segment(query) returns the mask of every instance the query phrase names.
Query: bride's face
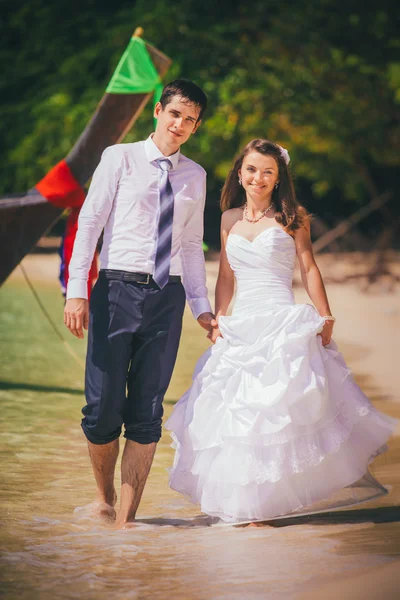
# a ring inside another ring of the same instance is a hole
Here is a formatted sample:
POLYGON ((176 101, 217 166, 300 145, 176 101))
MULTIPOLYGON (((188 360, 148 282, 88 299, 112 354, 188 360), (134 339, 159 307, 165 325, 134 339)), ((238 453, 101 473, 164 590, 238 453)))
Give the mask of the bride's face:
POLYGON ((270 199, 276 183, 279 182, 279 173, 278 166, 275 160, 272 156, 262 154, 254 150, 245 156, 241 168, 238 172, 242 180, 242 185, 246 192, 246 194, 255 200, 260 201, 270 199))

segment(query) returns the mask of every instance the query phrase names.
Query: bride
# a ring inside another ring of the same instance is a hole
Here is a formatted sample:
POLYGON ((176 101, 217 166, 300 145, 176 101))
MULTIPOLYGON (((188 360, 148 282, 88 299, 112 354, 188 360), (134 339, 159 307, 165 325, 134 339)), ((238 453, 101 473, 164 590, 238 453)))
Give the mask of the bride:
POLYGON ((397 422, 375 409, 354 381, 331 336, 334 323, 321 275, 313 257, 308 214, 296 200, 288 165, 290 159, 287 150, 267 140, 255 139, 247 145, 235 162, 222 191, 221 254, 216 293, 216 316, 218 325, 208 336, 214 344, 200 359, 196 367, 192 386, 176 405, 165 427, 171 430, 176 452, 170 475, 170 486, 201 506, 203 512, 231 523, 266 520, 284 515, 315 512, 356 503, 385 494, 386 490, 367 470, 372 459, 385 450, 385 444, 397 422), (303 284, 313 304, 294 304, 292 281, 296 255, 299 261, 303 284), (236 278, 237 293, 232 315, 226 316, 233 295, 236 278))

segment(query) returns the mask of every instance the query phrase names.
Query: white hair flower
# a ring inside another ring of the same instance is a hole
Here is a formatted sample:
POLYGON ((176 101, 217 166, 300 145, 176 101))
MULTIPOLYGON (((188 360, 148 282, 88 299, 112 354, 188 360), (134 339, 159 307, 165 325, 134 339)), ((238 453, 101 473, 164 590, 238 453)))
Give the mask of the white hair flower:
POLYGON ((281 155, 287 165, 289 164, 290 160, 290 156, 287 150, 281 146, 277 144, 277 146, 280 150, 281 155))

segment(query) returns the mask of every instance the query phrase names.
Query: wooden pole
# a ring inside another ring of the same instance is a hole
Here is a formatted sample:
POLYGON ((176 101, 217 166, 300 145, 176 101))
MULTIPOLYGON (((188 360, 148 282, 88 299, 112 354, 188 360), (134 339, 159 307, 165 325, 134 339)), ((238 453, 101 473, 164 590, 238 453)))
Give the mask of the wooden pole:
POLYGON ((341 223, 325 234, 320 237, 313 245, 313 250, 315 254, 346 233, 355 225, 364 218, 374 211, 382 207, 389 200, 393 197, 393 193, 390 190, 371 200, 367 205, 362 207, 347 219, 343 220, 341 223))

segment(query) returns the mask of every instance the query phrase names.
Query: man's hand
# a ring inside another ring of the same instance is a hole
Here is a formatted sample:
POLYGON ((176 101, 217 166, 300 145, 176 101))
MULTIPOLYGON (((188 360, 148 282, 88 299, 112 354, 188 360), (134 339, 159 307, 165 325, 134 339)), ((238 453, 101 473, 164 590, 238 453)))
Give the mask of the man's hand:
POLYGON ((212 313, 203 313, 197 319, 199 323, 203 328, 207 330, 207 338, 214 344, 216 340, 220 335, 222 337, 219 329, 217 321, 212 313))
POLYGON ((218 326, 218 324, 213 314, 209 312, 205 312, 207 313, 202 313, 197 319, 198 322, 202 328, 204 328, 208 333, 211 329, 219 327, 218 326))
POLYGON ((83 328, 87 330, 88 329, 89 313, 89 304, 87 299, 79 298, 72 298, 66 301, 64 312, 64 323, 71 332, 71 333, 82 340, 84 337, 83 328))

